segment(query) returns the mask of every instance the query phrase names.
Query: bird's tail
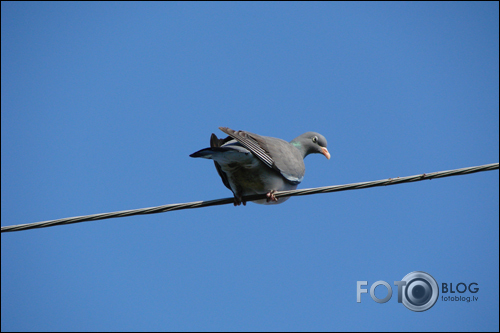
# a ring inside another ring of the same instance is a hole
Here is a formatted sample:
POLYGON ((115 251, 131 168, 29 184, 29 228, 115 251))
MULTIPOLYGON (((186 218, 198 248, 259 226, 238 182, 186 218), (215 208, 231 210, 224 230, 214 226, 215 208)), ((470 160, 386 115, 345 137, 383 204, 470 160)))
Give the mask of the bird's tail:
POLYGON ((206 158, 210 159, 213 153, 212 148, 205 148, 189 155, 190 157, 197 158, 206 158))
POLYGON ((232 150, 227 148, 221 147, 212 147, 210 148, 206 148, 189 155, 190 157, 197 158, 203 158, 212 159, 212 155, 220 153, 225 152, 232 150))
POLYGON ((214 134, 212 134, 210 140, 210 148, 206 148, 198 151, 188 156, 195 158, 203 158, 212 159, 212 156, 214 153, 227 151, 228 150, 224 148, 220 148, 221 146, 232 139, 232 138, 228 136, 224 139, 220 139, 214 134))

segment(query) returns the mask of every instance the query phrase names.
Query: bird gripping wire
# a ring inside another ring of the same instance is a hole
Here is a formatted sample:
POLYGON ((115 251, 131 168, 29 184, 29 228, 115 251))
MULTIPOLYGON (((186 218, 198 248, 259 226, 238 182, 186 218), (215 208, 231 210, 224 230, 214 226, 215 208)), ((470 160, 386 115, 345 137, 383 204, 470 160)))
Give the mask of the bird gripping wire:
MULTIPOLYGON (((177 210, 206 207, 219 205, 230 204, 234 202, 234 198, 225 198, 214 200, 175 204, 171 204, 154 207, 105 213, 74 217, 24 224, 1 227, 1 232, 8 232, 47 227, 59 225, 121 217, 159 213, 177 210)), ((430 173, 426 173, 412 176, 392 178, 381 180, 348 184, 287 191, 281 191, 274 194, 276 198, 291 196, 296 196, 335 192, 367 188, 381 186, 385 186, 447 177, 500 169, 498 163, 484 165, 430 173)), ((245 201, 252 201, 266 198, 266 194, 256 195, 244 197, 245 201)))

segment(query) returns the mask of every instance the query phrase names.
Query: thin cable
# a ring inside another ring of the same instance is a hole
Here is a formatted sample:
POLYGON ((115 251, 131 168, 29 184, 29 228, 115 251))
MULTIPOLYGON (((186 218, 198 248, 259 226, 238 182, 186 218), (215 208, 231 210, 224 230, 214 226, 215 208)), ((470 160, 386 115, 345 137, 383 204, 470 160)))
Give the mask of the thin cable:
MULTIPOLYGON (((154 207, 105 213, 59 219, 47 221, 1 227, 1 232, 9 232, 67 224, 82 222, 137 215, 153 214, 177 210, 229 204, 234 202, 234 198, 225 198, 217 200, 189 202, 191 203, 172 204, 154 207)), ((335 192, 367 188, 381 186, 393 185, 430 179, 441 178, 460 175, 464 175, 479 172, 499 169, 499 163, 493 163, 493 164, 443 171, 404 177, 391 178, 382 180, 373 181, 323 187, 297 190, 277 192, 273 195, 277 198, 288 196, 296 196, 335 192)), ((250 201, 267 198, 265 194, 261 195, 257 195, 247 196, 243 198, 246 201, 250 201)))

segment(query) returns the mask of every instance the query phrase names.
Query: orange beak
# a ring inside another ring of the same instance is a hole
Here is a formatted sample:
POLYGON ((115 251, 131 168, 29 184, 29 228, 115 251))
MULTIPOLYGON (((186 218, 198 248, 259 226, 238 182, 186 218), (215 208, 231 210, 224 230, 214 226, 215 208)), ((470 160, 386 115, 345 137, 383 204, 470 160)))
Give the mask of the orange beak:
POLYGON ((327 159, 330 159, 331 156, 326 147, 321 147, 322 153, 327 159))

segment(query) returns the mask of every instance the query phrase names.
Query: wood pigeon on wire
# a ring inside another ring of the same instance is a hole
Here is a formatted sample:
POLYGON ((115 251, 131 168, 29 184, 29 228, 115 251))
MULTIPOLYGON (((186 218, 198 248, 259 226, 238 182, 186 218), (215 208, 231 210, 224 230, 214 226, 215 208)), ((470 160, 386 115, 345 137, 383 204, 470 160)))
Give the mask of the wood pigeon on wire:
POLYGON ((307 132, 294 139, 290 143, 281 139, 259 135, 244 131, 235 131, 226 127, 218 128, 229 136, 224 139, 220 139, 213 133, 210 140, 210 148, 206 148, 193 153, 190 157, 200 157, 214 160, 215 166, 225 186, 234 193, 234 205, 246 204, 242 197, 257 194, 267 194, 267 199, 253 201, 260 204, 273 204, 285 202, 289 197, 285 197, 278 201, 273 192, 279 191, 294 190, 303 179, 305 172, 304 158, 311 153, 320 153, 330 160, 330 154, 327 149, 327 141, 323 135, 313 132, 307 132))

